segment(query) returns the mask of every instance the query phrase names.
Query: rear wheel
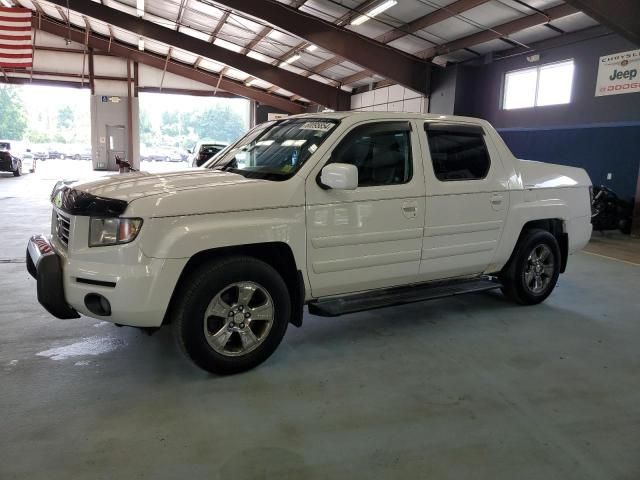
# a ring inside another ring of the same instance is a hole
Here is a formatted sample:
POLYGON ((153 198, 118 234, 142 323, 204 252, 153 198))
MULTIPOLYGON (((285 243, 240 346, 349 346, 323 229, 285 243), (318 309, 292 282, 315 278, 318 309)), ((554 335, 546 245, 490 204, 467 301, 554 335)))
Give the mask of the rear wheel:
POLYGON ((252 368, 260 364, 272 354, 280 343, 286 331, 290 316, 290 297, 285 283, 276 270, 266 263, 250 257, 234 257, 207 264, 195 271, 187 280, 173 312, 173 320, 178 342, 190 358, 200 367, 213 373, 222 374, 238 373, 252 368))
POLYGON ((13 172, 14 177, 18 177, 22 175, 22 164, 21 162, 17 162, 16 168, 13 172))
POLYGON ((543 302, 551 293, 555 287, 560 273, 561 257, 560 249, 556 238, 546 230, 536 229, 525 232, 516 247, 516 251, 501 275, 503 285, 503 293, 516 302, 525 305, 531 305, 543 302))

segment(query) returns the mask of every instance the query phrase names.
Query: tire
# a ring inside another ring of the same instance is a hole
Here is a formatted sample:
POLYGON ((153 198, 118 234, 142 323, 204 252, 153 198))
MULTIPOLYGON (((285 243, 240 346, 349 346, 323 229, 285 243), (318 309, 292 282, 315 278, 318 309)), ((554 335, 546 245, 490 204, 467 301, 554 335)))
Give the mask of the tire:
POLYGON ((538 229, 533 229, 523 233, 509 262, 500 276, 503 284, 502 292, 509 298, 522 305, 534 305, 543 302, 551 293, 555 287, 559 276, 561 263, 561 252, 556 238, 546 230, 538 229))
POLYGON ((273 267, 257 259, 237 256, 205 264, 188 276, 178 294, 178 301, 172 310, 172 321, 178 343, 195 364, 212 373, 224 375, 239 373, 255 367, 263 362, 276 350, 286 331, 291 316, 291 301, 285 282, 273 267))
POLYGON ((20 162, 19 161, 16 168, 13 172, 14 177, 18 177, 22 175, 22 163, 20 162))

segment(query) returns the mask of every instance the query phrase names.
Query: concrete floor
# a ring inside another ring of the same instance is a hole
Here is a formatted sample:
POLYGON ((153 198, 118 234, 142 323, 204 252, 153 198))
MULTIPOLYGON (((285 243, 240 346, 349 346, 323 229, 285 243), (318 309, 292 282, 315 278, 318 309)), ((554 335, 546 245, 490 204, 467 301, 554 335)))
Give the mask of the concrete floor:
POLYGON ((302 329, 290 328, 278 352, 260 368, 239 376, 219 378, 195 368, 176 348, 168 330, 149 337, 135 329, 121 328, 86 318, 64 322, 51 317, 36 302, 34 281, 27 275, 23 261, 24 245, 30 233, 47 230, 49 219, 47 195, 58 172, 51 163, 32 177, 0 177, 0 230, 4 248, 0 260, 0 438, 0 479, 125 479, 136 478, 325 479, 329 478, 569 480, 576 479, 637 480, 640 476, 640 306, 638 266, 583 253, 572 257, 555 293, 541 306, 522 308, 507 302, 497 293, 466 296, 329 319, 307 316, 302 329))

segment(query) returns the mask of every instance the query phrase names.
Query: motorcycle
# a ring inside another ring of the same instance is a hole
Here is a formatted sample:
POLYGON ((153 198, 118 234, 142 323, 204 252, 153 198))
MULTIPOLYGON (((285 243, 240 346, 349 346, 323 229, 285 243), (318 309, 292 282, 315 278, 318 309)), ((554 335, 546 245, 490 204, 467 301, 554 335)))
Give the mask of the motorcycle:
POLYGON ((592 221, 593 229, 601 232, 613 230, 619 230, 623 233, 630 234, 631 230, 633 205, 631 203, 620 199, 616 193, 608 187, 603 185, 599 186, 594 186, 592 192, 592 221))

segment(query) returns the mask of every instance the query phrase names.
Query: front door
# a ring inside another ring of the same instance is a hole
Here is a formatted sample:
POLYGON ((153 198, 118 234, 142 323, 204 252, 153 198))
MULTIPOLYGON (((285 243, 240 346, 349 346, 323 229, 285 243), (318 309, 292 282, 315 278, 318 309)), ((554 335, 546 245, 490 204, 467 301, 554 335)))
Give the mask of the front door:
POLYGON ((425 174, 427 188, 424 244, 420 272, 423 279, 428 280, 470 275, 481 273, 489 266, 499 242, 508 210, 509 197, 505 183, 505 172, 498 153, 480 125, 450 124, 439 122, 426 122, 422 131, 426 161, 425 174))
POLYGON ((319 297, 397 285, 413 281, 417 278, 420 263, 425 213, 425 191, 423 167, 414 123, 406 121, 362 122, 350 129, 312 172, 306 180, 308 274, 313 296, 319 297), (359 181, 356 190, 335 190, 323 188, 318 181, 321 168, 328 163, 351 163, 358 168, 359 181))
POLYGON ((107 169, 113 171, 118 169, 116 162, 116 156, 126 161, 126 140, 125 127, 118 125, 107 125, 107 154, 108 162, 107 169))

